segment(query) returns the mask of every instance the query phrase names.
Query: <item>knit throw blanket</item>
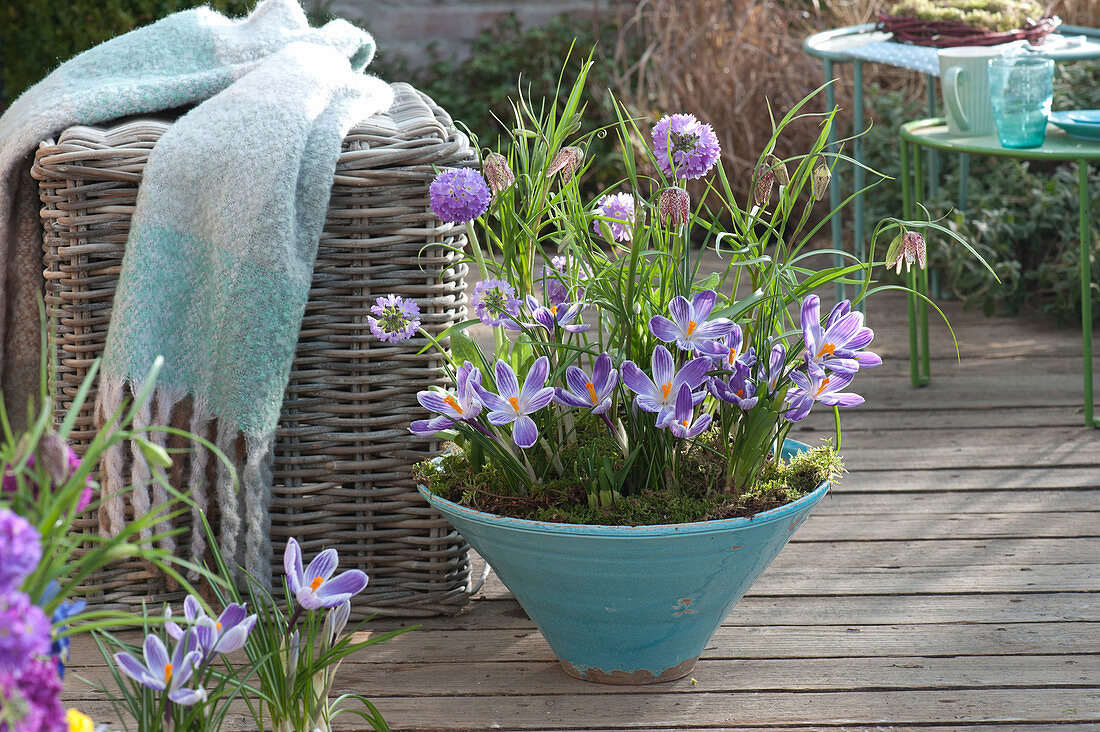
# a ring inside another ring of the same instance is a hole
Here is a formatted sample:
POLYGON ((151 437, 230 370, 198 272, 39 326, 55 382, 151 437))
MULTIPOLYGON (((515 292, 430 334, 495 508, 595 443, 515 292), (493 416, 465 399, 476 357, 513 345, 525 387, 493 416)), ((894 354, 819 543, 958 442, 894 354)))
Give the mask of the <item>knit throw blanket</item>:
MULTIPOLYGON (((239 491, 229 470, 218 470, 213 493, 205 484, 206 457, 193 456, 190 482, 200 509, 216 494, 221 518, 220 545, 227 558, 259 577, 268 577, 271 554, 268 513, 273 438, 294 353, 342 140, 354 123, 386 109, 393 101, 387 84, 361 73, 375 53, 372 36, 340 19, 312 29, 296 0, 263 0, 246 20, 232 21, 206 8, 185 11, 109 41, 70 60, 18 99, 0 120, 0 255, 5 275, 0 285, 0 377, 9 411, 19 413, 37 384, 39 327, 36 299, 43 286, 36 190, 27 173, 36 144, 68 127, 199 103, 158 140, 148 160, 132 220, 107 339, 96 406, 97 419, 103 420, 140 387, 157 355, 166 360, 152 400, 137 418, 136 426, 171 423, 175 409, 186 399, 192 432, 216 434, 216 444, 238 465, 239 491)), ((127 475, 121 446, 104 457, 101 528, 116 533, 125 522, 120 487, 148 485, 148 466, 137 454, 127 475)), ((132 494, 136 514, 167 498, 142 487, 132 494)), ((206 547, 197 520, 192 535, 192 557, 201 557, 206 547)))

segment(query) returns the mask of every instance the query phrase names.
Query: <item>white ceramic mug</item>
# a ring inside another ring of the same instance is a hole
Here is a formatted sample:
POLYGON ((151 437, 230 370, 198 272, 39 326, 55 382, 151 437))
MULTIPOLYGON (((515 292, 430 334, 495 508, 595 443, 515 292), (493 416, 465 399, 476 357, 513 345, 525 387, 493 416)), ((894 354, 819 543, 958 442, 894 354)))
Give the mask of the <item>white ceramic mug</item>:
POLYGON ((993 134, 994 127, 988 71, 989 59, 1000 56, 1004 48, 998 47, 972 47, 942 48, 938 53, 943 100, 949 133, 960 136, 977 136, 993 134))

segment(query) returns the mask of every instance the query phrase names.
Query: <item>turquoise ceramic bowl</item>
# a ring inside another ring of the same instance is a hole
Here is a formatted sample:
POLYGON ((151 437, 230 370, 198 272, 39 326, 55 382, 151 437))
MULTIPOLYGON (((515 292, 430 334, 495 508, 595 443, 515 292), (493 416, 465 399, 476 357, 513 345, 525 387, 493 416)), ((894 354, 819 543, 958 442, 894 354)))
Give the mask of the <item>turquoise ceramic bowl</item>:
MULTIPOLYGON (((798 501, 752 517, 693 523, 637 527, 616 527, 535 522, 476 511, 439 498, 421 487, 422 495, 443 514, 493 568, 543 634, 567 673, 578 678, 605 683, 642 684, 673 680, 688 674, 723 620, 830 488, 827 482, 798 501)), ((803 444, 788 439, 784 454, 808 449, 803 444)))

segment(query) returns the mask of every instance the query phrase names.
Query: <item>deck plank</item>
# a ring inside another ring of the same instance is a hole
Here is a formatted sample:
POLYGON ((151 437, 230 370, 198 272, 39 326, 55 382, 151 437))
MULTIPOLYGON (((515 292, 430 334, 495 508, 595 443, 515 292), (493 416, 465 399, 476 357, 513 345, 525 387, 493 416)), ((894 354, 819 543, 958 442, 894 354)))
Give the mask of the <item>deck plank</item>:
MULTIPOLYGON (((843 450, 848 473, 724 622, 689 679, 652 687, 606 687, 573 680, 562 673, 534 625, 494 575, 459 617, 374 621, 375 631, 410 625, 422 627, 346 660, 335 690, 361 692, 372 698, 396 730, 514 729, 519 730, 866 730, 916 728, 926 732, 979 728, 987 732, 1100 729, 1100 433, 1081 427, 1080 334, 1036 315, 988 319, 946 302, 964 359, 960 365, 945 326, 932 320, 933 384, 915 391, 908 384, 908 350, 903 300, 890 294, 877 300, 869 318, 885 366, 859 375, 851 388, 869 401, 844 415, 843 450)), ((103 697, 70 675, 66 682, 67 698, 106 720, 112 718, 103 697)), ((102 681, 106 671, 89 641, 78 637, 73 646, 74 671, 102 681)), ((791 434, 812 444, 833 434, 831 413, 813 414, 791 434)), ((225 729, 251 729, 249 718, 234 713, 225 729)), ((348 719, 340 729, 359 729, 348 719)))

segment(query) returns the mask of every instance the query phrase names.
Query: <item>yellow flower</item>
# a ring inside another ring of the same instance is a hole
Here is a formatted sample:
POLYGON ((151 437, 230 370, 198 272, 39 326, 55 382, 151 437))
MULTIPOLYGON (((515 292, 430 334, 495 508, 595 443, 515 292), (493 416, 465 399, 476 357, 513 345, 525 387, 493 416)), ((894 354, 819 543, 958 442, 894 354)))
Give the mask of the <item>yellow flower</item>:
POLYGON ((91 718, 83 714, 74 708, 70 708, 66 714, 66 718, 69 732, 94 732, 94 725, 91 718))

